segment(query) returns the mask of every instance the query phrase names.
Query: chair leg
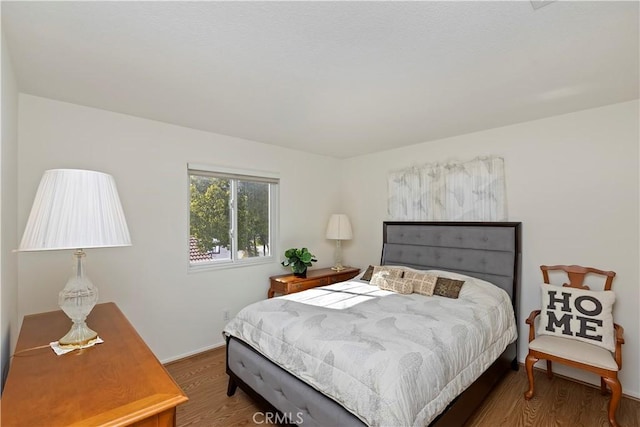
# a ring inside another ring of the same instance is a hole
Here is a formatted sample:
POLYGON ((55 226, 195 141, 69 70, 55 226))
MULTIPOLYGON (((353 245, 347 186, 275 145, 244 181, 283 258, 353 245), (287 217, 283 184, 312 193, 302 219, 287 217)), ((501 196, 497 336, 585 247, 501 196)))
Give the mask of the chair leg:
POLYGON ((604 395, 608 394, 608 391, 606 383, 603 377, 601 377, 601 394, 604 395))
POLYGON ((547 377, 550 379, 554 378, 553 377, 552 364, 553 363, 549 360, 546 361, 547 373, 547 377))
POLYGON ((604 382, 610 387, 612 393, 611 398, 609 405, 608 414, 609 422, 611 427, 620 427, 616 420, 616 411, 619 405, 621 398, 622 390, 620 382, 617 377, 603 377, 604 382))
POLYGON ((525 363, 529 384, 529 388, 524 394, 525 400, 529 400, 533 397, 534 391, 534 387, 533 366, 539 359, 534 356, 530 353, 527 356, 525 363))

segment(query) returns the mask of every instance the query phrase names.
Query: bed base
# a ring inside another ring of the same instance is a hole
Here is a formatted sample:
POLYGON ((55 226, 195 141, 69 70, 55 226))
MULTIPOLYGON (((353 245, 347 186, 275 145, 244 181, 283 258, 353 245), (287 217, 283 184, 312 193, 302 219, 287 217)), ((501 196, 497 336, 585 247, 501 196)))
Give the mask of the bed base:
MULTIPOLYGON (((250 396, 256 403, 262 412, 260 420, 268 416, 272 420, 276 420, 282 425, 299 425, 303 419, 303 425, 354 427, 366 426, 361 420, 347 411, 339 404, 266 359, 243 341, 233 337, 227 337, 227 373, 229 377, 227 396, 234 396, 237 386, 250 396), (303 405, 298 405, 294 396, 298 396, 303 405), (232 367, 229 363, 230 352, 232 357, 232 367), (267 399, 273 399, 278 407, 267 399)), ((511 369, 517 371, 519 367, 516 357, 516 346, 513 342, 490 367, 449 405, 429 426, 434 427, 446 427, 463 426, 490 392, 511 369)))
POLYGON ((280 367, 272 363, 244 342, 234 337, 228 337, 227 342, 227 373, 229 377, 227 395, 232 396, 238 386, 254 399, 264 414, 258 414, 258 423, 268 417, 274 424, 287 425, 361 427, 366 425, 364 423, 333 400, 311 387, 280 367))

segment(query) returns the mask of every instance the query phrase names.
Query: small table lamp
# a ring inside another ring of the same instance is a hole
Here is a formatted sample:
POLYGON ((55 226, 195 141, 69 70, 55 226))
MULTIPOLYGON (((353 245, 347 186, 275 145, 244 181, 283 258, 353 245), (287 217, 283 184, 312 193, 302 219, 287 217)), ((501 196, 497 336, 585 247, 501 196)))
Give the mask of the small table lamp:
POLYGON ((97 333, 86 326, 85 319, 98 301, 98 290, 84 274, 84 249, 90 248, 131 246, 130 236, 113 177, 105 173, 83 170, 57 169, 46 171, 41 179, 20 245, 19 251, 34 251, 74 249, 76 271, 59 294, 59 304, 62 309, 73 322, 71 330, 58 341, 61 347, 73 348, 85 345, 97 337, 97 333))
POLYGON ((336 240, 336 248, 334 256, 335 265, 331 270, 340 271, 346 269, 342 265, 342 255, 341 240, 350 240, 353 236, 351 225, 348 217, 344 214, 333 214, 329 221, 326 233, 326 238, 336 240))

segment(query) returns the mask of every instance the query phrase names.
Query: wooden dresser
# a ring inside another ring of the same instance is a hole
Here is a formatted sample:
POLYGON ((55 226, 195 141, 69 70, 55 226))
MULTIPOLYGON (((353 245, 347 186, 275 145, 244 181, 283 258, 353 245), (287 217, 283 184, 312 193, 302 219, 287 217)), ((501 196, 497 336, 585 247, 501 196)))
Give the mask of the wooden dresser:
POLYGON ((48 347, 36 348, 57 340, 68 331, 71 322, 62 311, 58 311, 25 316, 1 400, 1 423, 3 427, 26 426, 108 426, 167 427, 175 425, 175 406, 188 400, 184 393, 153 354, 122 313, 114 303, 97 304, 87 319, 88 326, 98 332, 104 343, 58 356, 48 347))
POLYGON ((344 270, 336 271, 329 268, 307 270, 306 277, 300 277, 293 274, 285 274, 270 277, 270 288, 268 292, 268 298, 272 298, 275 293, 286 294, 303 291, 304 290, 348 280, 356 276, 361 271, 357 268, 347 267, 344 270))

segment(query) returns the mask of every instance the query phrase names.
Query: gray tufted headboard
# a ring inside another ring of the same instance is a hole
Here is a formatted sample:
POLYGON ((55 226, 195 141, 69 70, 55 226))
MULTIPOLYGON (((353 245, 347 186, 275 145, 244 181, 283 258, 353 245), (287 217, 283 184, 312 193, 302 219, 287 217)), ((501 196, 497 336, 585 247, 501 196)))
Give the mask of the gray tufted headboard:
POLYGON ((402 265, 419 269, 437 269, 455 272, 479 278, 490 282, 505 290, 513 301, 514 310, 516 306, 520 276, 521 236, 521 222, 383 222, 383 240, 382 265, 402 265))

